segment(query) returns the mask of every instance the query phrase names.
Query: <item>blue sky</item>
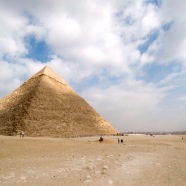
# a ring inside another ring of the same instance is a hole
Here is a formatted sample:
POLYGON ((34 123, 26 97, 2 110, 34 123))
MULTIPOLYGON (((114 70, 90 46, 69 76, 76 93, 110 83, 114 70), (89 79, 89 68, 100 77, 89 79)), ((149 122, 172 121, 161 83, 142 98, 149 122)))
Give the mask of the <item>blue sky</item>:
POLYGON ((111 1, 97 0, 93 1, 89 0, 81 0, 76 3, 72 0, 67 1, 63 0, 50 0, 43 2, 42 0, 26 1, 0 0, 0 8, 1 14, 0 23, 1 27, 0 36, 0 98, 2 98, 19 86, 28 78, 46 65, 50 66, 55 71, 82 97, 119 131, 175 131, 186 130, 186 117, 185 113, 186 107, 186 56, 185 52, 186 42, 186 17, 185 13, 186 1, 180 0, 179 3, 175 0, 121 0, 111 1))
POLYGON ((28 45, 27 48, 28 52, 25 56, 25 58, 28 58, 39 61, 44 63, 50 60, 51 59, 50 57, 52 52, 49 48, 49 47, 45 41, 44 40, 38 41, 37 40, 34 36, 30 36, 25 39, 25 43, 29 44, 28 45))

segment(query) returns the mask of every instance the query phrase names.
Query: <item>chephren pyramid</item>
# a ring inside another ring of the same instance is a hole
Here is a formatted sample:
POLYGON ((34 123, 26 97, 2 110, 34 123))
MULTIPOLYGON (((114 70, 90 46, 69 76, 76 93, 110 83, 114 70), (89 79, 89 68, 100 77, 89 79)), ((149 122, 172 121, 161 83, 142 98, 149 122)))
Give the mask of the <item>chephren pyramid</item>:
POLYGON ((63 137, 88 136, 99 135, 106 135, 115 134, 116 130, 102 117, 82 98, 71 88, 67 84, 67 83, 50 68, 47 66, 41 70, 26 81, 18 88, 0 101, 0 135, 16 135, 20 131, 25 131, 28 136, 40 136, 63 137))

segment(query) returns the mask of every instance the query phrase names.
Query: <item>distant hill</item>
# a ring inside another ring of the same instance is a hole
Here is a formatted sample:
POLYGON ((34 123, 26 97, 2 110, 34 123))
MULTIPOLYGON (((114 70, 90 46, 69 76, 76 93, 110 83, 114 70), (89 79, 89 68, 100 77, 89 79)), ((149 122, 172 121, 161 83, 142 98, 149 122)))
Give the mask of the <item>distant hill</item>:
POLYGON ((40 136, 63 137, 88 136, 99 135, 108 135, 115 134, 118 132, 102 117, 82 98, 71 88, 67 84, 63 79, 54 72, 51 68, 47 66, 41 70, 29 79, 23 83, 20 87, 4 98, 0 100, 0 134, 5 135, 16 135, 19 131, 23 131, 29 136, 40 136))
POLYGON ((143 134, 150 135, 151 134, 156 135, 160 135, 175 134, 186 134, 186 131, 176 131, 168 132, 164 131, 161 131, 157 132, 126 132, 124 133, 123 131, 123 134, 143 134))

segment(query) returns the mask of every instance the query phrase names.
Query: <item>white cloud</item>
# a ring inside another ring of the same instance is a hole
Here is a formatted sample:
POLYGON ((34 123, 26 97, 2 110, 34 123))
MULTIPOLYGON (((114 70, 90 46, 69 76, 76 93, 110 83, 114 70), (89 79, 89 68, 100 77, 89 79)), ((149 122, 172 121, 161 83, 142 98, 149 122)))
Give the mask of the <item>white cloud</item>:
POLYGON ((0 69, 0 87, 0 97, 4 97, 5 95, 9 93, 20 85, 21 81, 20 79, 24 74, 26 72, 24 67, 22 65, 16 64, 9 64, 8 62, 4 61, 0 61, 1 68, 0 69))
POLYGON ((186 96, 182 96, 177 99, 181 101, 186 101, 186 96))
MULTIPOLYGON (((93 106, 115 126, 118 130, 123 131, 127 131, 136 125, 138 121, 133 122, 138 118, 142 119, 148 120, 152 117, 152 113, 159 113, 161 110, 159 106, 160 102, 161 102, 165 95, 164 90, 160 90, 150 84, 144 84, 144 82, 138 81, 129 80, 124 83, 113 85, 106 89, 102 89, 95 87, 85 90, 81 93, 85 99, 90 101, 88 102, 93 106), (98 99, 100 101, 94 101, 98 99)), ((150 124, 146 126, 140 124, 140 126, 136 126, 136 128, 141 127, 141 130, 152 129, 150 124)))
MULTIPOLYGON (((14 1, 9 0, 5 1, 1 1, 0 9, 1 13, 0 23, 1 27, 0 36, 0 81, 5 85, 0 90, 1 97, 22 83, 23 79, 28 77, 34 74, 44 66, 49 65, 69 83, 77 87, 83 82, 87 82, 88 85, 82 89, 80 93, 97 109, 119 129, 154 129, 157 121, 160 129, 163 122, 156 118, 160 112, 165 113, 166 117, 161 116, 164 120, 169 121, 168 116, 169 111, 162 110, 165 106, 165 101, 171 90, 177 86, 183 86, 183 81, 185 68, 183 64, 182 69, 171 72, 158 83, 147 80, 142 80, 143 74, 147 73, 145 66, 151 63, 159 63, 161 64, 170 63, 175 60, 184 64, 186 60, 186 55, 184 50, 186 43, 185 36, 186 24, 185 7, 186 5, 184 0, 177 2, 173 0, 168 1, 164 0, 162 7, 158 7, 152 4, 142 0, 137 1, 131 0, 102 1, 98 0, 93 1, 89 0, 86 1, 80 0, 76 3, 72 0, 48 0, 26 1, 22 0, 14 1), (47 44, 52 53, 51 60, 44 63, 36 60, 26 58, 25 56, 28 52, 28 42, 24 39, 32 35, 35 36, 36 40, 43 41, 47 44), (146 43, 150 37, 147 36, 156 30, 158 33, 157 39, 142 53, 139 51, 138 47, 146 43), (161 25, 168 22, 173 23, 169 31, 164 31, 161 25), (93 86, 87 81, 93 77, 97 77, 99 84, 93 86), (141 80, 138 79, 140 73, 141 80), (140 126, 135 126, 137 122, 140 126)), ((176 119, 172 124, 172 128, 176 128, 176 119)))
MULTIPOLYGON (((26 44, 24 40, 28 35, 35 35, 36 38, 39 39, 43 38, 45 34, 44 28, 43 28, 39 25, 33 25, 33 24, 29 22, 29 18, 25 16, 24 16, 23 12, 15 11, 18 9, 14 8, 14 3, 12 2, 8 7, 0 5, 1 16, 0 23, 1 27, 0 36, 0 58, 1 58, 6 55, 6 56, 11 57, 21 56, 27 53, 28 51, 26 47, 26 44), (10 11, 9 9, 10 6, 10 11)), ((5 4, 7 3, 3 2, 2 5, 5 3, 5 4)))
POLYGON ((159 46, 157 50, 157 54, 156 56, 158 61, 162 63, 169 63, 173 61, 181 60, 184 64, 186 60, 186 55, 184 49, 186 46, 186 31, 185 33, 186 27, 186 17, 185 12, 186 2, 183 0, 179 1, 179 3, 173 0, 170 1, 162 1, 164 2, 161 10, 161 14, 162 22, 167 23, 172 23, 170 30, 161 34, 160 40, 159 42, 159 46))
POLYGON ((142 18, 141 25, 141 33, 144 37, 145 36, 153 30, 155 29, 159 29, 159 28, 161 25, 161 19, 159 17, 158 11, 159 12, 158 8, 150 4, 151 5, 147 6, 145 13, 142 18))

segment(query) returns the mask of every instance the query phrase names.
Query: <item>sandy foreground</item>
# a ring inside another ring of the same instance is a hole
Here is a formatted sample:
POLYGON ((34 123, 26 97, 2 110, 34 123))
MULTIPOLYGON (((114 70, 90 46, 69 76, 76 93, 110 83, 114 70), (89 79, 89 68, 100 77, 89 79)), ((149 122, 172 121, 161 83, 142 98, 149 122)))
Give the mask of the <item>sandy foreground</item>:
POLYGON ((101 143, 98 141, 99 137, 69 138, 70 139, 58 138, 34 138, 28 137, 20 138, 19 136, 15 137, 0 136, 0 185, 46 185, 79 186, 83 185, 102 186, 113 185, 117 186, 132 185, 156 185, 171 186, 175 185, 182 186, 186 185, 186 136, 175 135, 157 136, 154 137, 145 135, 128 135, 130 136, 119 137, 120 139, 124 139, 124 144, 118 144, 117 137, 111 136, 104 137, 104 141, 101 143), (182 140, 182 136, 185 138, 182 140))

